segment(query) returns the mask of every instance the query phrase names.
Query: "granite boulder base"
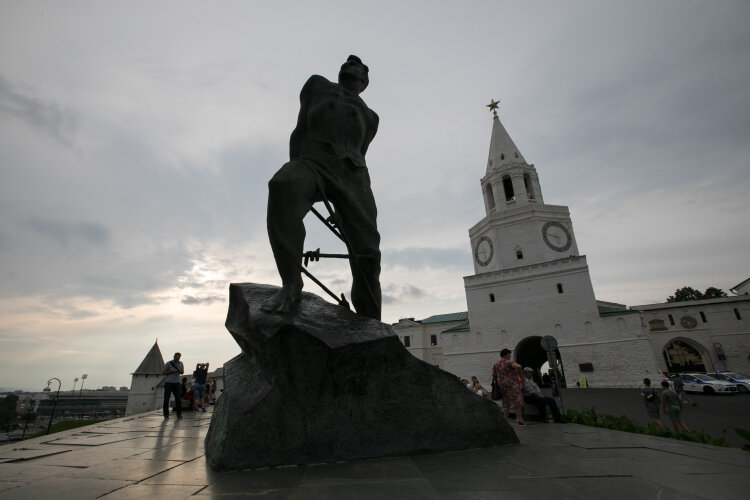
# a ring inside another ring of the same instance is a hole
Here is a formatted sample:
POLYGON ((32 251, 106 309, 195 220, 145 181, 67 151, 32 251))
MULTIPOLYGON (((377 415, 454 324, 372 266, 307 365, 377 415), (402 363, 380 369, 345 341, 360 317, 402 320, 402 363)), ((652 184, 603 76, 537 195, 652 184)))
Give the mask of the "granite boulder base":
POLYGON ((233 470, 281 465, 316 463, 461 449, 516 443, 518 439, 497 405, 468 391, 454 376, 415 358, 404 347, 388 325, 326 302, 313 294, 305 292, 296 314, 286 317, 262 312, 259 306, 279 288, 271 286, 246 283, 230 285, 230 302, 226 326, 242 349, 242 353, 224 365, 224 391, 217 403, 205 443, 207 461, 214 470, 233 470))

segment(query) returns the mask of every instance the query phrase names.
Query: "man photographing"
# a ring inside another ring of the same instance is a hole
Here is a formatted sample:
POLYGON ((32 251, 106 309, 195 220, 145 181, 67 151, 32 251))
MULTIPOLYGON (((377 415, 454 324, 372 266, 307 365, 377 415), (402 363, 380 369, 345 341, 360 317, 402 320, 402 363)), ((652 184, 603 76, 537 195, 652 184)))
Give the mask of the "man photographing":
POLYGON ((204 412, 206 411, 205 402, 206 386, 209 363, 197 363, 195 371, 195 378, 193 386, 194 391, 193 408, 197 412, 199 408, 204 412))

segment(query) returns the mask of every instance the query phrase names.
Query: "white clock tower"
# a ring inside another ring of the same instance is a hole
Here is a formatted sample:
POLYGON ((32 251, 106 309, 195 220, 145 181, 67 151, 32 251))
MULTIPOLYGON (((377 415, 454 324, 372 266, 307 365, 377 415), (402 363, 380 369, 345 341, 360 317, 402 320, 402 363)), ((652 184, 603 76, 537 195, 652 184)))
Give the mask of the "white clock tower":
POLYGON ((476 346, 472 357, 477 363, 476 370, 485 370, 503 347, 515 351, 514 357, 518 362, 540 365, 539 337, 553 335, 563 347, 572 340, 594 335, 595 324, 599 314, 585 256, 579 254, 568 207, 545 204, 538 174, 533 164, 527 162, 501 123, 495 110, 497 103, 493 101, 490 107, 493 111, 493 125, 486 174, 481 180, 486 216, 469 230, 475 274, 464 278, 471 333, 483 347, 476 346), (527 358, 518 347, 526 342, 536 361, 527 358), (487 353, 485 358, 478 350, 487 353))
POLYGON ((474 275, 464 277, 469 322, 440 332, 441 368, 463 377, 476 375, 482 384, 489 384, 490 371, 502 348, 511 349, 514 360, 535 370, 539 376, 546 369, 548 357, 541 344, 542 337, 553 336, 557 342, 556 352, 558 372, 570 386, 579 381, 589 382, 596 387, 632 386, 647 376, 655 380, 662 376, 639 313, 623 305, 596 301, 585 256, 579 253, 568 207, 545 204, 538 174, 533 164, 527 162, 497 117, 497 101, 489 105, 494 114, 488 162, 481 185, 486 215, 469 232, 474 263, 474 275))
POLYGON ((574 235, 568 207, 544 204, 539 177, 533 164, 528 164, 504 128, 494 110, 494 114, 489 156, 485 176, 480 180, 485 204, 486 216, 469 231, 474 257, 474 267, 476 275, 528 266, 579 255, 574 235))

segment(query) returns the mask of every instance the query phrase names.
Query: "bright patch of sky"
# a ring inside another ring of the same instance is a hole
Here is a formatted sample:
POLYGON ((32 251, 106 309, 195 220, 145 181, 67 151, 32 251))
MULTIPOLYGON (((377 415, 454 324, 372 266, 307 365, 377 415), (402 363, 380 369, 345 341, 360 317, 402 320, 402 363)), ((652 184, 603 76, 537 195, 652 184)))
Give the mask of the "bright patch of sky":
MULTIPOLYGON (((187 365, 208 361, 216 368, 240 351, 223 326, 229 282, 279 283, 265 232, 266 181, 288 159, 288 139, 297 119, 299 89, 312 73, 334 80, 347 55, 358 54, 370 68, 371 84, 362 97, 380 115, 380 129, 367 154, 382 235, 384 321, 467 310, 462 277, 474 273, 467 230, 485 215, 479 180, 485 172, 492 121, 485 104, 500 97, 500 119, 526 159, 537 167, 546 203, 570 206, 579 249, 587 256, 597 298, 631 305, 660 302, 681 286, 729 288, 748 277, 750 159, 750 6, 747 2, 652 1, 556 2, 195 2, 3 2, 0 7, 0 358, 4 387, 40 390, 51 376, 63 379, 63 389, 72 388, 73 378, 88 372, 87 387, 124 386, 157 337, 165 357, 180 350, 187 365)), ((322 279, 338 292, 349 290, 349 270, 338 262, 314 264, 322 279)), ((309 249, 340 250, 333 239, 310 220, 309 249)))

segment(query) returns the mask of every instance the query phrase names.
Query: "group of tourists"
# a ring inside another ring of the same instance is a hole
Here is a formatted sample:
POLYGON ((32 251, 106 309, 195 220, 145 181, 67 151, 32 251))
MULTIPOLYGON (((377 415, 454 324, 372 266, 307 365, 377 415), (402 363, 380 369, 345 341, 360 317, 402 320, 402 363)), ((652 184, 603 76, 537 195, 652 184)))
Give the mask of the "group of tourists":
POLYGON ((661 422, 660 415, 662 412, 669 417, 675 434, 679 433, 681 429, 687 433, 688 429, 682 418, 683 409, 685 402, 690 402, 694 407, 697 403, 690 401, 685 392, 683 383, 679 376, 674 376, 669 380, 666 379, 661 382, 662 389, 660 393, 654 388, 651 387, 651 381, 648 377, 643 379, 643 384, 640 395, 649 416, 656 425, 664 430, 668 430, 666 426, 661 422))
POLYGON ((500 351, 500 357, 492 368, 493 394, 493 399, 501 399, 503 412, 507 419, 511 409, 515 409, 516 423, 521 426, 526 425, 523 418, 524 406, 529 405, 537 406, 540 418, 546 422, 547 407, 551 413, 555 423, 565 423, 561 414, 556 400, 552 397, 545 396, 534 379, 534 369, 527 367, 522 369, 521 365, 511 360, 511 351, 507 348, 500 351))
POLYGON ((209 363, 197 363, 189 388, 187 377, 179 378, 184 372, 184 364, 180 361, 181 353, 177 352, 172 359, 166 363, 162 372, 166 377, 164 383, 163 415, 165 420, 169 420, 169 404, 171 396, 175 396, 175 405, 174 409, 178 419, 182 418, 182 400, 191 401, 193 410, 206 412, 206 407, 214 401, 216 397, 217 383, 215 379, 208 381, 208 375, 209 363))
MULTIPOLYGON (((537 407, 541 419, 546 421, 548 407, 555 423, 565 423, 556 400, 552 397, 545 396, 534 379, 534 370, 530 367, 522 368, 518 363, 511 361, 511 350, 503 349, 500 353, 500 358, 492 367, 492 391, 488 392, 479 382, 476 376, 472 376, 470 382, 464 379, 459 380, 470 390, 480 396, 502 401, 502 411, 507 419, 512 408, 516 418, 516 423, 520 426, 526 426, 523 416, 525 405, 532 405, 537 407)), ((552 387, 556 391, 556 385, 552 387)))

